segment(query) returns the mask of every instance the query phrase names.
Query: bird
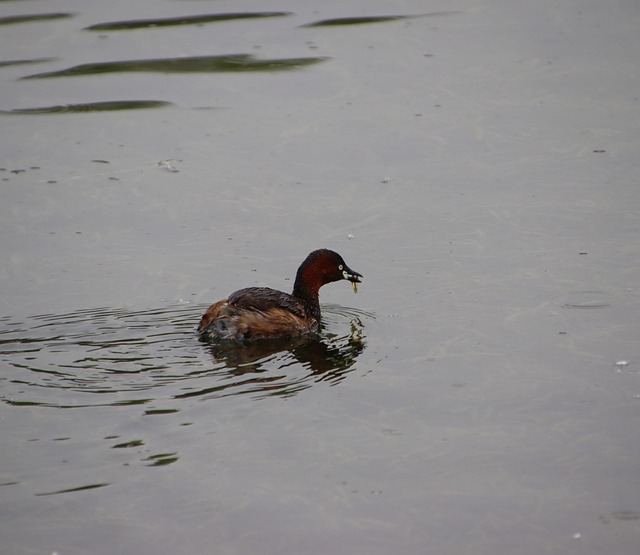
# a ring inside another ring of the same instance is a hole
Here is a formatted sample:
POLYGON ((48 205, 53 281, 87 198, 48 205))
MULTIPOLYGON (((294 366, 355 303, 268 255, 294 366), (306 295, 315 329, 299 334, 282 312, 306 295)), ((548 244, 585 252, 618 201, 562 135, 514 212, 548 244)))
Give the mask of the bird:
POLYGON ((359 283, 365 278, 361 274, 349 268, 340 254, 328 249, 319 249, 310 253, 298 268, 292 294, 266 287, 250 287, 235 291, 226 298, 211 305, 204 313, 196 329, 203 340, 230 340, 242 343, 260 340, 291 338, 314 333, 319 330, 321 315, 319 300, 319 289, 325 284, 342 280, 350 281, 356 294, 359 283))

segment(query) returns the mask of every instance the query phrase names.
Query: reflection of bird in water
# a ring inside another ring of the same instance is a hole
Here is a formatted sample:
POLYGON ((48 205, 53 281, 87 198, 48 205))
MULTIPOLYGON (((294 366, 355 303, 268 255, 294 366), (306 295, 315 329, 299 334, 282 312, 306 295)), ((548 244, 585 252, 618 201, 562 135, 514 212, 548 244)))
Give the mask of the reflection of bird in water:
POLYGON ((288 352, 294 360, 316 373, 322 373, 332 370, 349 368, 366 346, 363 336, 362 324, 358 319, 357 323, 351 322, 352 333, 348 337, 323 339, 313 336, 300 336, 296 338, 254 342, 243 344, 232 342, 220 342, 209 346, 210 352, 216 362, 224 362, 230 372, 240 374, 255 371, 259 372, 263 361, 281 352, 288 352))
POLYGON ((199 392, 192 392, 184 395, 229 395, 245 393, 257 393, 261 396, 272 395, 287 396, 292 395, 318 381, 327 381, 334 384, 339 382, 355 369, 356 360, 366 347, 361 319, 353 314, 349 323, 350 333, 342 336, 330 334, 325 330, 318 336, 314 335, 300 336, 295 338, 252 342, 243 344, 229 341, 221 341, 209 344, 208 349, 215 362, 224 364, 224 368, 220 368, 214 373, 228 379, 227 383, 199 392), (308 372, 301 376, 296 367, 306 368, 308 372))
POLYGON ((242 289, 231 294, 228 298, 211 305, 203 315, 198 326, 198 331, 203 339, 212 340, 234 340, 241 343, 265 339, 273 340, 284 338, 292 338, 318 331, 321 319, 319 300, 319 289, 325 284, 341 280, 351 281, 355 292, 362 278, 361 274, 350 269, 339 254, 327 249, 321 249, 311 252, 298 269, 292 294, 287 293, 264 287, 253 287, 242 289))

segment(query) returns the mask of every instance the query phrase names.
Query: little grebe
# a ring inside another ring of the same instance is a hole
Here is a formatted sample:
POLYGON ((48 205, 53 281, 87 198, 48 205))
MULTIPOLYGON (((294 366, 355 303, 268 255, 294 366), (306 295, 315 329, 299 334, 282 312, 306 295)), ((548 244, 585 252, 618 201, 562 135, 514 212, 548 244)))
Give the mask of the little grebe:
POLYGON ((239 290, 210 306, 203 315, 197 329, 203 338, 214 339, 231 339, 240 342, 262 339, 273 339, 297 336, 318 331, 321 318, 319 299, 319 290, 324 284, 345 279, 351 282, 355 292, 363 276, 348 267, 341 256, 335 252, 327 249, 321 249, 311 252, 298 269, 292 294, 265 287, 251 287, 239 290))

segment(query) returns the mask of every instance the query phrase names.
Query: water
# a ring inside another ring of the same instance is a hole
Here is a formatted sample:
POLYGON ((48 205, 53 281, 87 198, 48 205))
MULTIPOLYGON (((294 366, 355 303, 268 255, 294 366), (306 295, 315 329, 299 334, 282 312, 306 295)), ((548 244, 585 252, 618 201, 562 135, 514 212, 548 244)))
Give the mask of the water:
POLYGON ((0 253, 0 536, 2 553, 275 553, 637 554, 640 543, 638 463, 640 257, 638 168, 638 8, 630 3, 545 2, 528 5, 491 0, 428 5, 417 1, 292 3, 218 2, 65 2, 55 8, 36 0, 0 2, 0 253), (270 286, 290 292, 297 267, 310 251, 323 246, 337 251, 366 278, 355 297, 348 284, 331 284, 321 291, 324 321, 319 337, 246 349, 201 343, 193 331, 205 307, 242 286, 270 286))
MULTIPOLYGON (((51 314, 36 316, 23 323, 4 318, 1 345, 7 385, 3 390, 5 402, 12 406, 32 406, 54 408, 85 408, 95 406, 111 406, 155 404, 192 397, 208 398, 245 394, 257 399, 267 396, 292 396, 319 381, 337 385, 354 369, 358 357, 367 346, 363 321, 373 317, 365 312, 329 306, 324 309, 324 330, 319 336, 242 346, 226 342, 202 343, 196 339, 194 325, 207 306, 180 306, 138 311, 105 308, 82 310, 68 314, 51 314)), ((154 414, 160 409, 149 409, 154 414)))

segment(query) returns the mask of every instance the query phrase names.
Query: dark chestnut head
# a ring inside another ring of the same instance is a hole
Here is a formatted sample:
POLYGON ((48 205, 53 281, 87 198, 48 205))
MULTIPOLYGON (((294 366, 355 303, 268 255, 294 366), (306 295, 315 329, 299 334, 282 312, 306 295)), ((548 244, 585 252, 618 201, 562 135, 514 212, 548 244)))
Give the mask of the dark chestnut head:
POLYGON ((306 296, 310 294, 317 296, 317 292, 322 285, 332 282, 342 280, 348 280, 354 284, 354 290, 356 290, 356 284, 361 282, 363 278, 362 275, 348 267, 341 256, 336 252, 326 249, 320 249, 309 254, 299 268, 296 277, 293 294, 297 296, 306 296))

